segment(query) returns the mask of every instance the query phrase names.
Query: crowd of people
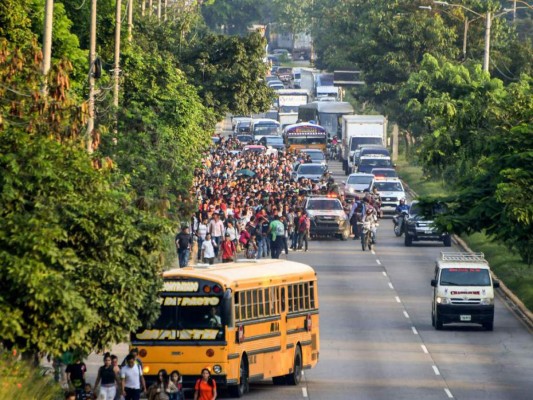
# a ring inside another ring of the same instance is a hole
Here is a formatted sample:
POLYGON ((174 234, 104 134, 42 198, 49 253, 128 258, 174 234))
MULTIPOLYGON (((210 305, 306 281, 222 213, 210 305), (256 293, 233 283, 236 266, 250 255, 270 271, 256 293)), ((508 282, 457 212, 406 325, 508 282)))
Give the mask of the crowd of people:
POLYGON ((157 377, 157 381, 148 388, 144 379, 142 362, 138 355, 137 349, 133 349, 120 365, 117 356, 106 353, 103 358, 104 364, 99 368, 95 382, 93 387, 85 378, 87 368, 80 357, 75 357, 73 361, 66 366, 65 375, 68 390, 65 395, 65 400, 139 400, 142 393, 147 395, 148 400, 183 400, 184 396, 180 373, 176 370, 169 373, 165 370, 159 370, 157 377))
POLYGON ((346 202, 343 194, 326 171, 320 183, 302 178, 295 182, 291 177, 291 173, 298 164, 312 161, 303 153, 241 152, 243 145, 233 137, 220 139, 204 157, 203 167, 195 172, 193 194, 197 200, 197 209, 189 224, 185 224, 176 236, 176 244, 180 267, 188 266, 192 256, 197 262, 208 263, 234 261, 239 254, 248 259, 277 258, 292 251, 308 251, 311 222, 303 206, 307 195, 333 193, 338 196, 349 216, 354 238, 359 238, 360 224, 365 220, 368 209, 378 218, 380 201, 378 193, 368 193, 361 199, 356 198, 352 204, 346 202))

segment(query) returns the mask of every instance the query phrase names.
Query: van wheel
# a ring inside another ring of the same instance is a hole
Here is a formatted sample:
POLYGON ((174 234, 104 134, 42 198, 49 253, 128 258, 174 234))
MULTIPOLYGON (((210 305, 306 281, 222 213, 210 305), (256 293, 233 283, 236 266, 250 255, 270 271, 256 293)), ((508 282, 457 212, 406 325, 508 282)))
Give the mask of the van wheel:
POLYGON ((483 327, 488 331, 493 331, 493 320, 491 320, 491 321, 483 323, 483 327))
POLYGON ((445 247, 451 247, 451 236, 449 235, 445 235, 443 239, 443 243, 445 247))
POLYGON ((442 330, 443 328, 443 323, 439 316, 438 312, 435 313, 434 321, 434 325, 436 330, 442 330))
POLYGON ((412 242, 413 240, 411 235, 406 232, 405 231, 405 236, 404 243, 406 247, 408 247, 412 246, 412 242))
POLYGON ((241 360, 239 375, 239 381, 238 385, 234 385, 228 386, 228 390, 231 397, 235 398, 239 398, 243 397, 243 395, 249 391, 248 370, 248 363, 245 355, 241 360))
POLYGON ((286 376, 288 385, 299 385, 301 379, 303 366, 302 368, 302 357, 301 350, 299 346, 297 346, 295 354, 293 370, 294 371, 286 376))

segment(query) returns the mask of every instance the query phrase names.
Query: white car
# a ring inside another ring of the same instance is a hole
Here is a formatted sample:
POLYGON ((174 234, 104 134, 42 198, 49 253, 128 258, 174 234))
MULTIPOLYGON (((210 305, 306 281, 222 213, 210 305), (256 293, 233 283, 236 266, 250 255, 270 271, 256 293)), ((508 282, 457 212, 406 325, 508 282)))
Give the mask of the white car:
POLYGON ((374 175, 367 173, 354 173, 349 175, 347 181, 344 182, 344 194, 346 199, 350 199, 356 196, 361 197, 365 190, 370 190, 370 187, 374 179, 374 175))
POLYGON ((406 197, 403 185, 400 179, 396 178, 390 178, 386 179, 374 179, 371 186, 370 190, 372 191, 375 186, 377 188, 380 195, 382 204, 381 209, 384 213, 394 213, 397 206, 399 205, 400 199, 405 199, 406 197))

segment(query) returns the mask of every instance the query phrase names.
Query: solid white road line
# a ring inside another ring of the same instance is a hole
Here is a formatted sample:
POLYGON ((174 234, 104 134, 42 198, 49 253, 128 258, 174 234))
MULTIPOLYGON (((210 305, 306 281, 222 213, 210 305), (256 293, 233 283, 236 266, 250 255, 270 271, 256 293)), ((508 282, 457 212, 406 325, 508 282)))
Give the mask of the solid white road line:
POLYGON ((306 398, 308 397, 307 389, 304 387, 303 386, 302 391, 303 397, 306 398))
POLYGON ((418 332, 414 326, 412 326, 412 330, 415 335, 418 335, 418 332))
POLYGON ((396 302, 401 303, 401 301, 399 297, 397 295, 395 298, 396 302))
POLYGON ((453 398, 453 396, 450 390, 446 388, 444 388, 445 393, 447 394, 448 398, 453 398))
POLYGON ((433 365, 432 367, 435 373, 435 375, 439 376, 440 374, 440 372, 438 368, 436 367, 438 366, 433 365))
POLYGON ((427 354, 429 353, 427 348, 426 346, 422 344, 421 347, 424 353, 427 354))
POLYGON ((381 265, 381 263, 379 259, 376 260, 376 261, 378 265, 381 265))
POLYGON ((409 316, 407 312, 405 311, 403 311, 403 313, 405 317, 405 318, 409 319, 409 316))
POLYGON ((391 285, 393 284, 389 282, 388 284, 390 288, 390 289, 394 289, 393 285, 391 285))

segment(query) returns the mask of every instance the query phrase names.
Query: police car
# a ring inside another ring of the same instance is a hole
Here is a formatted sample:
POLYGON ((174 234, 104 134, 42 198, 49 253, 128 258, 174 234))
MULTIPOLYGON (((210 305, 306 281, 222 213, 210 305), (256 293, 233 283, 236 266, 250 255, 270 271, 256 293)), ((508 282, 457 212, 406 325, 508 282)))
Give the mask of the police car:
POLYGON ((404 188, 402 183, 400 179, 396 178, 384 178, 386 179, 375 178, 372 182, 370 189, 371 191, 375 188, 377 188, 380 195, 382 204, 380 209, 385 213, 394 213, 396 208, 399 204, 401 199, 405 199, 406 197, 404 188))

